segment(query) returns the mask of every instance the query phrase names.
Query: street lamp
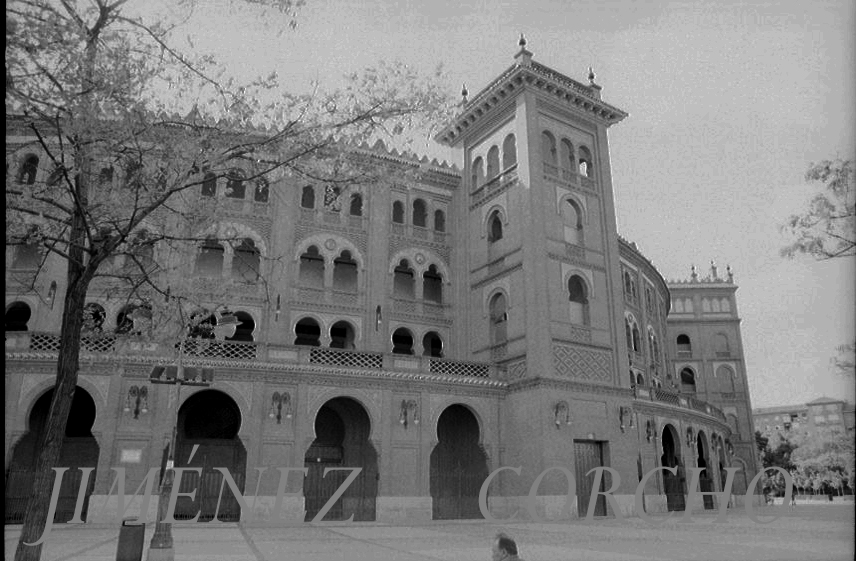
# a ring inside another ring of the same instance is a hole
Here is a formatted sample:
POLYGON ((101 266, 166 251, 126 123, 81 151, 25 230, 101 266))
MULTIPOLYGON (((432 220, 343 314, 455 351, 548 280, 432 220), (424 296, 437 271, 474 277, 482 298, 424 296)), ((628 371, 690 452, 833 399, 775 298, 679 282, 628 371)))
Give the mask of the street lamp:
MULTIPOLYGON (((157 518, 154 532, 148 553, 147 561, 174 561, 174 548, 171 524, 165 521, 174 482, 174 468, 178 423, 178 412, 180 401, 181 385, 209 387, 214 381, 214 368, 185 367, 182 362, 186 337, 180 343, 177 365, 155 366, 150 375, 150 383, 176 385, 176 397, 171 439, 168 444, 168 460, 162 466, 157 518)), ((231 329, 233 334, 239 322, 236 317, 228 312, 217 317, 217 328, 231 329)))

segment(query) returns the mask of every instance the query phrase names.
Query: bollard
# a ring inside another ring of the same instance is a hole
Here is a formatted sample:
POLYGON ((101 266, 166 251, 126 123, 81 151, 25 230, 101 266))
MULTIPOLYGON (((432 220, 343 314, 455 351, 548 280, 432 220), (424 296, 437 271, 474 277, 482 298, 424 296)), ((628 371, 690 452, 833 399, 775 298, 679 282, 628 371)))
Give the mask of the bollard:
POLYGON ((145 533, 145 523, 140 523, 132 522, 137 518, 127 518, 122 521, 120 529, 116 558, 116 561, 142 561, 145 533))

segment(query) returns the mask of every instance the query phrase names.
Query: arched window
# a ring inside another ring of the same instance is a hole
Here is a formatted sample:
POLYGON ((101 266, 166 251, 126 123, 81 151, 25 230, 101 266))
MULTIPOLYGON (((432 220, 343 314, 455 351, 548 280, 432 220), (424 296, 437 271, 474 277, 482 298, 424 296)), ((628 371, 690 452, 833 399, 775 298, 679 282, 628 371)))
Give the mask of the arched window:
POLYGON ((363 201, 361 193, 352 193, 350 198, 349 213, 352 216, 358 216, 358 217, 363 215, 363 201))
POLYGON ((253 240, 249 238, 244 238, 234 250, 232 265, 232 277, 243 282, 257 282, 260 272, 260 253, 253 240))
POLYGON ((393 292, 395 297, 411 299, 415 298, 415 275, 407 260, 403 258, 394 270, 394 281, 393 292))
POLYGON ((355 334, 353 326, 348 321, 338 321, 331 326, 330 333, 331 341, 329 347, 350 350, 355 349, 355 334))
POLYGON ((484 184, 484 165, 482 157, 478 157, 473 161, 472 168, 472 188, 475 189, 479 187, 484 184))
POLYGON ((416 199, 413 203, 412 225, 424 228, 427 224, 427 214, 426 205, 424 201, 420 199, 416 199))
POLYGON ((517 163, 516 144, 516 139, 514 134, 508 134, 503 142, 503 159, 502 166, 504 171, 517 163))
POLYGON ((83 318, 82 333, 86 334, 97 333, 101 333, 103 329, 103 325, 106 318, 106 312, 100 304, 92 302, 88 302, 84 307, 83 312, 83 318))
POLYGON ((632 327, 633 351, 639 353, 642 351, 641 346, 641 339, 640 332, 638 326, 634 323, 632 327))
POLYGON ((685 392, 695 393, 696 391, 695 373, 691 368, 687 367, 681 370, 680 375, 681 390, 685 392))
POLYGON ((404 224, 404 204, 400 201, 394 201, 392 209, 392 219, 393 223, 404 224))
POLYGON ((196 263, 196 274, 200 276, 213 277, 218 277, 222 275, 223 264, 225 251, 224 248, 216 239, 209 237, 203 243, 200 248, 196 263))
POLYGON ((570 322, 577 324, 588 325, 588 301, 586 284, 583 279, 577 275, 572 275, 568 281, 568 293, 570 313, 570 322))
POLYGON ((562 215, 564 231, 564 238, 566 242, 576 245, 582 245, 583 241, 583 227, 582 212, 576 201, 569 199, 562 206, 562 215))
POLYGON ((17 182, 21 184, 34 184, 36 180, 39 162, 38 156, 31 154, 25 157, 20 166, 18 175, 17 182))
POLYGON ((320 347, 320 339, 321 331, 318 323, 313 318, 304 318, 299 320, 295 326, 295 331, 296 337, 294 343, 295 345, 320 347))
POLYGON ((329 211, 336 212, 340 212, 342 204, 341 195, 342 190, 339 186, 331 185, 325 186, 324 203, 324 207, 329 211))
POLYGON ((249 313, 242 311, 233 312, 238 322, 238 324, 235 329, 235 333, 230 337, 225 337, 225 340, 250 342, 254 341, 253 333, 255 329, 256 325, 252 317, 249 313))
POLYGON ((260 203, 265 203, 269 202, 269 185, 268 181, 264 178, 258 178, 255 182, 254 201, 260 203))
POLYGON ((443 342, 439 335, 435 332, 432 331, 425 334, 422 341, 423 347, 423 356, 428 356, 438 358, 443 358, 443 342))
POLYGON ((717 379, 718 388, 720 392, 729 393, 734 393, 736 388, 735 383, 735 375, 733 370, 727 366, 723 365, 718 367, 715 374, 717 379))
POLYGON ((434 214, 434 230, 437 232, 445 232, 445 213, 441 210, 436 210, 434 214))
POLYGON ((498 293, 491 298, 489 305, 490 331, 490 340, 492 345, 504 344, 507 340, 507 322, 508 318, 507 311, 507 302, 504 294, 498 293))
POLYGON ((25 302, 14 302, 6 309, 5 316, 5 331, 9 332, 22 331, 28 331, 28 323, 31 316, 31 309, 25 302))
POLYGON ((543 131, 541 136, 542 144, 541 142, 542 156, 544 162, 553 166, 557 166, 557 160, 556 143, 555 139, 551 133, 547 131, 543 131))
POLYGON ((625 320, 625 328, 626 342, 628 351, 632 351, 633 347, 632 328, 631 320, 626 317, 625 320))
POLYGON ((245 176, 243 171, 239 169, 231 169, 227 176, 227 184, 225 196, 229 198, 244 199, 246 190, 244 180, 245 176))
POLYGON ((427 301, 434 302, 439 304, 442 303, 442 278, 436 266, 432 264, 423 274, 423 299, 427 301))
POLYGON ((575 172, 577 168, 575 164, 574 148, 571 142, 567 139, 563 138, 560 144, 560 166, 565 169, 571 172, 575 172))
POLYGON ((301 208, 314 209, 315 207, 315 195, 314 186, 308 185, 303 187, 301 198, 301 208))
POLYGON ((397 328, 392 336, 392 340, 393 346, 392 353, 397 354, 414 355, 413 344, 414 343, 412 334, 408 329, 402 328, 397 328))
POLYGON ((489 181, 496 177, 499 173, 499 148, 495 145, 489 149, 487 156, 487 174, 486 172, 487 180, 489 181))
POLYGON ((333 289, 348 292, 357 292, 358 280, 358 265, 348 250, 344 250, 334 259, 333 280, 333 289))
POLYGON ((682 354, 691 355, 692 351, 691 342, 689 337, 685 334, 680 334, 676 340, 678 354, 682 354))
POLYGON ((317 247, 313 245, 308 248, 300 257, 299 272, 300 285, 319 288, 324 286, 324 271, 325 265, 323 257, 321 256, 317 247))
POLYGON ((204 176, 203 181, 201 187, 201 196, 212 197, 216 196, 217 184, 217 178, 215 174, 211 172, 207 172, 204 176))
POLYGON ((722 333, 715 334, 714 343, 715 351, 716 355, 722 357, 730 355, 729 344, 728 339, 726 335, 722 333))
POLYGON ((649 344, 650 348, 649 350, 651 357, 652 362, 656 364, 660 364, 660 352, 658 339, 656 334, 653 329, 649 327, 649 344))
POLYGON ((491 215, 488 221, 488 241, 492 243, 496 242, 503 238, 503 227, 501 217, 499 211, 494 211, 491 215))
POLYGON ((645 382, 645 379, 643 375, 644 374, 638 373, 636 375, 636 384, 639 386, 644 386, 645 382))
POLYGON ((584 147, 580 147, 579 154, 579 173, 584 176, 589 177, 593 177, 592 158, 591 154, 588 148, 584 147))

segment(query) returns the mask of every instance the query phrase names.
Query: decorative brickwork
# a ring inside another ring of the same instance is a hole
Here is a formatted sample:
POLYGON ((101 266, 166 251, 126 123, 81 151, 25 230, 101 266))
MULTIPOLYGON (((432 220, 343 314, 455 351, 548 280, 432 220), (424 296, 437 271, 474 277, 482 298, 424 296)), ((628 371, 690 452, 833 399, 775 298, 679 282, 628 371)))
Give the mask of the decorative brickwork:
POLYGON ((560 376, 606 382, 611 381, 611 372, 612 360, 608 352, 579 348, 567 345, 553 344, 553 362, 555 373, 560 376))

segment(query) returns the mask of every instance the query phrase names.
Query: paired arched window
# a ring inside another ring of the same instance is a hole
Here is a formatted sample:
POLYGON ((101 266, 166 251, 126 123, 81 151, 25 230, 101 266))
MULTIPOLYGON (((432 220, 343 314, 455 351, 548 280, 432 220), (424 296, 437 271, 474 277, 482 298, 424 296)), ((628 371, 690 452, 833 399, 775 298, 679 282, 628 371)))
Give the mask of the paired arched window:
POLYGON ((394 201, 392 209, 392 219, 393 223, 404 224, 404 204, 400 201, 394 201))
POLYGON ((315 209, 315 191, 313 186, 308 185, 303 187, 301 198, 301 207, 308 209, 315 209))
POLYGON ((244 199, 246 189, 244 180, 245 176, 243 171, 239 169, 231 169, 227 176, 227 184, 225 196, 229 198, 244 199))
POLYGON ((483 185, 485 179, 484 168, 484 162, 481 157, 477 157, 473 162, 472 167, 472 175, 471 180, 472 184, 472 188, 477 188, 483 185))
POLYGON ((363 215, 363 201, 361 193, 352 193, 350 198, 349 211, 349 215, 359 217, 363 215))
POLYGON ((225 251, 223 245, 219 243, 216 239, 209 237, 201 244, 196 263, 196 274, 200 276, 211 277, 218 277, 222 275, 223 266, 225 251))
POLYGON ((507 169, 517 163, 516 144, 516 137, 512 134, 508 134, 503 142, 503 157, 502 168, 507 169))
POLYGON ((439 304, 442 303, 442 278, 436 266, 432 264, 423 274, 423 299, 427 301, 434 302, 439 304))
POLYGON ((578 275, 572 275, 568 280, 568 294, 570 314, 570 320, 572 323, 584 325, 588 324, 588 300, 587 287, 583 278, 578 275))
POLYGON ((445 213, 441 210, 436 210, 434 214, 434 230, 441 233, 446 231, 446 227, 445 223, 446 221, 445 217, 445 213))
POLYGON ((592 157, 590 152, 586 146, 581 146, 579 152, 579 173, 586 177, 593 177, 592 157))
POLYGON ((253 333, 255 329, 256 325, 254 320, 250 314, 244 311, 238 311, 233 313, 238 322, 234 334, 230 337, 225 337, 226 340, 235 341, 251 342, 254 341, 253 333))
POLYGON ((396 298, 415 299, 415 274, 409 263, 406 259, 402 259, 394 270, 394 276, 393 293, 396 298))
POLYGON ((392 351, 393 354, 397 354, 414 355, 414 342, 412 333, 407 328, 397 328, 392 336, 392 342, 393 346, 392 351))
POLYGON ((554 137, 549 131, 543 131, 541 137, 541 141, 542 157, 544 162, 553 166, 557 166, 557 159, 556 142, 554 137))
POLYGON ((249 238, 244 238, 234 250, 232 265, 232 277, 245 282, 257 282, 260 272, 260 253, 253 240, 249 238))
POLYGON ((717 368, 716 373, 718 388, 720 392, 729 393, 734 393, 736 388, 735 381, 735 374, 733 370, 727 366, 723 365, 717 368))
POLYGON ((215 174, 211 172, 209 172, 204 175, 203 180, 201 187, 201 196, 212 197, 216 196, 217 184, 217 178, 215 174))
POLYGON ((31 317, 31 309, 25 302, 14 302, 5 310, 5 331, 9 332, 20 331, 28 331, 28 323, 31 317))
POLYGON ((358 285, 358 265, 348 250, 344 250, 334 259, 333 278, 333 289, 347 292, 356 292, 358 285))
POLYGON ((488 219, 488 241, 492 243, 496 242, 503 238, 503 226, 501 216, 498 210, 493 212, 488 219))
POLYGON ((628 350, 638 353, 642 352, 641 343, 641 338, 639 329, 635 319, 628 314, 625 318, 625 328, 627 340, 628 350))
POLYGON ((677 348, 678 353, 684 353, 688 355, 692 353, 692 348, 690 338, 685 334, 679 334, 676 340, 677 348))
POLYGON ((299 276, 300 284, 304 286, 317 287, 324 287, 324 272, 325 266, 324 259, 316 246, 312 245, 300 256, 299 269, 299 276))
POLYGON ((437 358, 443 358, 443 343, 441 337, 435 332, 432 331, 425 334, 422 341, 423 347, 423 356, 427 356, 437 358))
POLYGON ((331 326, 330 333, 330 347, 349 350, 355 349, 355 332, 353 327, 348 321, 338 321, 331 326))
POLYGON ((494 145, 489 150, 487 154, 487 172, 486 174, 488 182, 493 179, 499 174, 499 151, 498 147, 494 145))
POLYGON ((501 293, 497 293, 491 299, 489 303, 490 337, 490 341, 492 345, 504 344, 507 340, 507 323, 508 319, 507 310, 507 301, 505 295, 501 293))
POLYGON ((34 184, 36 180, 38 170, 39 160, 38 156, 29 153, 22 161, 18 173, 17 182, 21 184, 34 184))
POLYGON ((321 330, 317 321, 311 318, 303 318, 298 321, 295 326, 295 340, 293 344, 303 346, 320 346, 320 340, 321 330))
POLYGON ((577 202, 569 198, 561 207, 565 241, 571 244, 578 245, 583 245, 583 214, 581 209, 577 202))
POLYGON ((425 228, 427 225, 427 211, 425 202, 421 199, 416 199, 413 203, 412 224, 415 226, 425 228))

